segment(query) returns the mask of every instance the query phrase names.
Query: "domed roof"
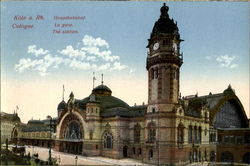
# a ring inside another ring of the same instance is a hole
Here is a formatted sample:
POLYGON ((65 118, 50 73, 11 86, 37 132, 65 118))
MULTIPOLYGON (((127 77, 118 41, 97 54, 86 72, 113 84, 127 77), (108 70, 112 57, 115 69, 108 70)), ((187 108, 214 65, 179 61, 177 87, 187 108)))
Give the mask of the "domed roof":
MULTIPOLYGON (((124 108, 128 109, 131 107, 128 104, 120 99, 110 95, 98 95, 96 96, 95 97, 95 102, 100 104, 100 106, 102 110, 103 111, 104 111, 111 108, 124 108)), ((88 97, 84 98, 81 102, 83 104, 82 106, 86 104, 90 101, 90 97, 88 97)))
POLYGON ((67 105, 65 101, 64 100, 62 101, 58 104, 57 110, 60 111, 58 110, 63 110, 68 107, 67 106, 67 105))
POLYGON ((169 18, 168 11, 169 10, 168 5, 167 7, 165 3, 164 4, 161 8, 160 10, 161 12, 160 18, 155 22, 151 35, 151 37, 156 34, 163 33, 178 33, 178 30, 177 23, 174 23, 174 20, 169 18))
POLYGON ((92 94, 101 95, 111 95, 112 92, 110 88, 109 88, 105 85, 102 84, 96 87, 92 90, 92 94))

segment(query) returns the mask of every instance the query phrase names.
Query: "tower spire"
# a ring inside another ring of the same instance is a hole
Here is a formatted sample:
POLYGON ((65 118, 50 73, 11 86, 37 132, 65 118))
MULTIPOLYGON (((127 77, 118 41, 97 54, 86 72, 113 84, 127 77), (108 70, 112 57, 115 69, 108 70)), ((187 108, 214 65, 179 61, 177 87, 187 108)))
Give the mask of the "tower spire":
POLYGON ((101 84, 103 85, 103 81, 104 83, 103 78, 103 74, 101 74, 102 78, 101 84))
POLYGON ((62 99, 64 102, 64 98, 65 88, 63 83, 63 88, 62 99))
POLYGON ((95 76, 95 72, 93 72, 93 90, 95 86, 94 84, 96 79, 95 76))

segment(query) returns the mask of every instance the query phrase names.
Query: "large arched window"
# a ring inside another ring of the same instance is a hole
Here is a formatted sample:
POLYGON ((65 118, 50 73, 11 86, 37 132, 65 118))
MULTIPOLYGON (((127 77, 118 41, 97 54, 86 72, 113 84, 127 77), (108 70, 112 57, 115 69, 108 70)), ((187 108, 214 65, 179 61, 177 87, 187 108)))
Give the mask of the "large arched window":
POLYGON ((134 127, 134 142, 136 143, 140 143, 140 138, 141 126, 138 124, 137 123, 134 127))
POLYGON ((104 132, 103 139, 103 145, 105 149, 112 149, 113 147, 113 137, 111 133, 107 132, 105 134, 104 132))
POLYGON ((243 113, 241 113, 245 110, 241 110, 240 106, 235 102, 237 101, 232 100, 230 101, 228 101, 223 104, 219 111, 216 115, 213 122, 214 123, 214 127, 219 128, 241 128, 246 127, 245 120, 243 113))
POLYGON ((156 125, 152 122, 151 121, 148 125, 148 141, 150 142, 154 142, 156 138, 156 125))
POLYGON ((74 140, 77 139, 82 139, 82 134, 81 129, 79 123, 75 122, 77 121, 73 121, 69 123, 66 129, 64 137, 66 139, 74 140))
POLYGON ((184 142, 184 125, 180 123, 178 126, 177 131, 177 136, 178 134, 177 140, 178 144, 183 144, 184 142))

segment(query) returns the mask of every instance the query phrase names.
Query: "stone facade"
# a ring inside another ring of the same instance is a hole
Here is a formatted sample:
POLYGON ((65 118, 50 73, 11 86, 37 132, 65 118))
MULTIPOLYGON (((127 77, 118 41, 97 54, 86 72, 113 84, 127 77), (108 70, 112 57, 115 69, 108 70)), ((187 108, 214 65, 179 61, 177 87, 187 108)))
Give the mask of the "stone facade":
POLYGON ((20 118, 19 118, 17 113, 11 114, 6 113, 2 112, 1 113, 1 144, 6 143, 6 140, 8 140, 8 143, 11 139, 13 134, 13 130, 15 127, 16 126, 20 124, 21 123, 20 118))

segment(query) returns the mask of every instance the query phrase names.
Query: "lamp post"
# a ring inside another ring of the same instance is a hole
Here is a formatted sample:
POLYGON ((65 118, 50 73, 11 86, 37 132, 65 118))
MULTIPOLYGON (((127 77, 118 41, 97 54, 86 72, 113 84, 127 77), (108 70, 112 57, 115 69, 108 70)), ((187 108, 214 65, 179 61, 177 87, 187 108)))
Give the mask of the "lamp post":
POLYGON ((60 156, 59 154, 58 161, 58 165, 60 165, 60 156))
POLYGON ((49 166, 50 165, 52 164, 51 151, 51 140, 52 138, 51 127, 52 129, 51 125, 52 121, 52 117, 48 115, 47 117, 49 120, 49 127, 50 131, 49 129, 50 134, 49 145, 49 160, 48 158, 49 162, 49 166))
POLYGON ((77 162, 78 158, 76 155, 75 160, 75 166, 77 166, 77 162))

